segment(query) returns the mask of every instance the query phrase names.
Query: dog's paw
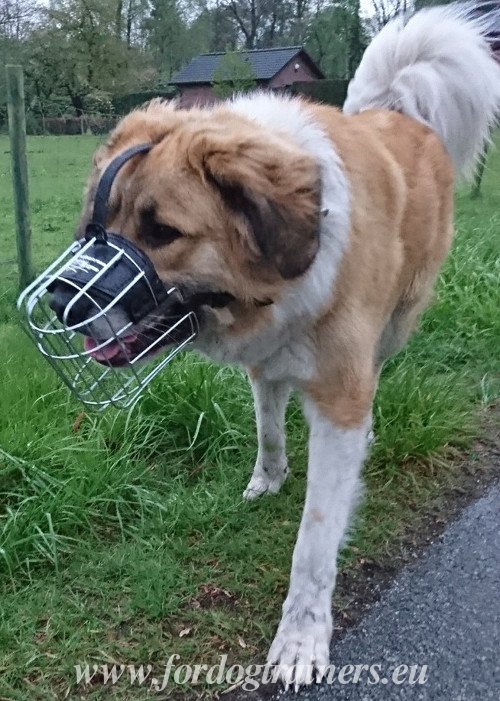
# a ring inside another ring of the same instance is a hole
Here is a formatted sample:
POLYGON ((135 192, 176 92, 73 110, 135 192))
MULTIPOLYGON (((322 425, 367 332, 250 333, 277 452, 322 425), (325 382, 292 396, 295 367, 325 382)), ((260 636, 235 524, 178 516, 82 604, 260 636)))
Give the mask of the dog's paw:
POLYGON ((329 663, 329 645, 331 637, 332 627, 331 615, 328 611, 319 616, 311 610, 304 610, 301 616, 291 618, 285 615, 280 624, 275 638, 268 653, 267 664, 275 668, 274 678, 282 681, 287 689, 292 684, 296 691, 300 686, 319 681, 325 669, 329 663))
POLYGON ((255 470, 243 494, 243 498, 247 500, 252 500, 266 493, 273 494, 277 494, 288 475, 288 469, 285 463, 285 465, 272 471, 265 471, 261 468, 255 470))

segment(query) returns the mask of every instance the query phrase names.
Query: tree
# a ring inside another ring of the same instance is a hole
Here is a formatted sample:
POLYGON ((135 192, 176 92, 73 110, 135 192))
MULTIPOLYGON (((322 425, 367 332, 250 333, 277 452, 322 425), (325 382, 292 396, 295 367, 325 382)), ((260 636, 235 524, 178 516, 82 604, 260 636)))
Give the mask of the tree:
POLYGON ((230 51, 236 50, 239 42, 239 31, 234 20, 234 16, 224 0, 208 1, 201 3, 199 8, 193 13, 194 18, 187 23, 185 50, 186 58, 194 56, 200 53, 230 51))
POLYGON ((24 66, 28 91, 31 96, 31 103, 43 116, 51 113, 51 104, 61 102, 55 97, 65 95, 76 115, 82 114, 84 97, 90 88, 86 82, 81 78, 78 68, 78 56, 72 49, 66 37, 62 37, 57 30, 52 28, 38 30, 32 34, 26 46, 26 58, 24 66))
POLYGON ((309 15, 308 11, 310 0, 230 0, 227 5, 237 28, 242 37, 245 48, 252 49, 265 45, 266 47, 288 42, 300 33, 302 37, 305 36, 305 25, 309 15))
POLYGON ((4 38, 9 38, 18 41, 24 41, 33 27, 38 22, 40 10, 40 6, 36 0, 2 0, 0 7, 0 35, 4 38))
POLYGON ((242 55, 236 52, 230 52, 222 56, 216 69, 213 76, 212 87, 214 95, 223 99, 228 98, 238 93, 245 93, 250 91, 256 87, 256 78, 250 63, 242 57, 242 55))
POLYGON ((88 95, 117 94, 136 87, 140 81, 139 76, 145 64, 138 50, 130 50, 122 40, 116 36, 116 7, 103 0, 54 0, 44 14, 43 26, 33 31, 25 44, 25 67, 28 85, 42 113, 46 112, 47 104, 56 97, 67 96, 75 114, 79 117, 84 111, 88 95))
MULTIPOLYGON (((72 112, 78 115, 93 106, 127 92, 163 88, 175 71, 197 54, 218 51, 234 52, 243 47, 251 49, 305 43, 328 77, 349 78, 355 69, 365 44, 365 28, 359 18, 359 0, 0 0, 0 63, 22 62, 25 68, 27 104, 41 115, 72 112)), ((225 95, 253 87, 255 78, 241 56, 233 55, 224 60, 229 75, 216 76, 216 90, 225 95)), ((5 91, 4 76, 0 70, 0 121, 5 121, 5 91)), ((373 0, 386 3, 392 0, 373 0)))
POLYGON ((248 49, 254 49, 256 45, 257 34, 259 29, 260 24, 263 18, 263 14, 260 9, 258 0, 230 0, 229 7, 239 28, 243 34, 245 39, 245 47, 248 49))
POLYGON ((147 42, 154 55, 154 60, 157 70, 164 75, 166 80, 169 80, 173 72, 179 68, 186 58, 185 53, 186 25, 181 14, 179 4, 174 0, 152 0, 150 15, 145 21, 144 25, 147 32, 147 42))
POLYGON ((441 5, 448 4, 456 0, 415 0, 415 9, 418 10, 428 6, 437 5, 441 5))
POLYGON ((6 105, 7 97, 5 73, 4 66, 9 63, 23 63, 25 56, 25 47, 31 33, 37 26, 40 20, 40 9, 36 0, 1 0, 0 5, 0 128, 7 121, 7 109, 6 105))
POLYGON ((306 47, 327 77, 343 79, 349 79, 353 76, 368 42, 366 32, 359 15, 360 5, 359 0, 341 0, 317 13, 309 24, 306 42, 306 47))
POLYGON ((131 47, 133 43, 142 45, 143 41, 143 34, 144 22, 149 5, 149 0, 126 0, 125 38, 128 49, 131 47))
POLYGON ((371 0, 373 12, 371 18, 374 31, 378 31, 397 15, 406 12, 412 8, 413 4, 410 0, 371 0))
POLYGON ((348 57, 347 61, 348 73, 347 78, 351 80, 360 62, 364 52, 368 44, 368 39, 361 21, 360 14, 360 0, 348 0, 346 4, 347 20, 347 49, 348 57))

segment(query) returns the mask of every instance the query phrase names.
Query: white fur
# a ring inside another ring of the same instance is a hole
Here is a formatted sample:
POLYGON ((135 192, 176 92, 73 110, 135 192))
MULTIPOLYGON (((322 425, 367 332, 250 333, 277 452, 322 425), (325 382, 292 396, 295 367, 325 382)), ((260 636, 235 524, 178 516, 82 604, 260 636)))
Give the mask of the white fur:
POLYGON ((274 323, 257 333, 252 331, 229 344, 220 342, 216 335, 211 338, 203 338, 199 348, 217 360, 261 368, 266 379, 294 382, 307 380, 314 371, 312 342, 307 332, 329 302, 344 249, 349 235, 350 209, 349 187, 341 162, 331 142, 302 103, 286 96, 262 93, 237 98, 231 105, 232 109, 256 121, 267 129, 282 132, 316 160, 320 168, 322 193, 321 208, 329 212, 321 218, 319 249, 314 261, 304 275, 288 284, 288 290, 283 299, 273 306, 274 323))
POLYGON ((280 303, 274 306, 275 319, 278 325, 303 317, 317 317, 331 299, 332 288, 349 233, 350 215, 350 204, 349 185, 340 160, 329 137, 325 134, 304 103, 284 95, 269 93, 259 93, 251 95, 238 97, 232 104, 233 109, 258 122, 267 128, 283 132, 315 159, 320 168, 321 184, 321 209, 328 213, 321 219, 320 236, 320 248, 312 265, 280 303))
POLYGON ((288 473, 287 459, 285 449, 286 445, 285 428, 285 412, 290 390, 289 384, 282 382, 269 382, 258 377, 252 381, 257 426, 258 446, 258 454, 256 464, 251 478, 243 495, 246 499, 251 500, 265 493, 274 494, 278 492, 286 478, 288 473))
POLYGON ((486 35, 500 20, 500 9, 476 19, 471 16, 472 4, 454 4, 421 10, 408 19, 403 16, 386 25, 370 44, 349 87, 344 109, 348 115, 372 108, 381 108, 400 111, 426 124, 440 136, 454 163, 456 170, 467 176, 471 174, 500 108, 500 66, 493 58, 486 35))
POLYGON ((310 426, 309 453, 306 500, 293 557, 289 591, 283 606, 282 618, 268 656, 268 662, 279 666, 281 677, 288 683, 293 682, 297 685, 311 681, 311 673, 329 663, 329 644, 332 631, 331 599, 337 572, 336 559, 360 485, 360 475, 366 449, 370 420, 369 415, 360 427, 349 429, 343 429, 335 426, 320 414, 311 402, 305 406, 310 426))

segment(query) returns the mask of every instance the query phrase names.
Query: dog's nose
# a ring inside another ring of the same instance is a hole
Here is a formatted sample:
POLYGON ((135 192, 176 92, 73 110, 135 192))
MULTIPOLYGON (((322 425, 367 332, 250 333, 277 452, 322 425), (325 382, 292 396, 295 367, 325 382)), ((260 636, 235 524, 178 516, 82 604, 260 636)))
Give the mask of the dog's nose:
POLYGON ((49 306, 55 313, 59 321, 65 325, 70 326, 82 323, 88 320, 91 310, 91 301, 82 294, 75 299, 78 294, 78 290, 63 282, 56 281, 49 289, 50 295, 49 306))

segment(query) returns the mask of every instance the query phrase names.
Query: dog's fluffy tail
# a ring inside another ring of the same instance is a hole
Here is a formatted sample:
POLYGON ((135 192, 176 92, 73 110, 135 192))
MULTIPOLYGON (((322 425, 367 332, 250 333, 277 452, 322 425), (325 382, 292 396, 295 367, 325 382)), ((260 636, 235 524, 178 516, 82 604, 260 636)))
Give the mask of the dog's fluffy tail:
POLYGON ((424 9, 409 17, 400 17, 385 26, 368 47, 349 87, 344 112, 351 114, 373 108, 383 108, 401 112, 426 124, 439 135, 454 163, 456 170, 467 176, 471 173, 500 109, 500 66, 491 53, 489 37, 500 24, 500 9, 497 3, 488 2, 489 7, 496 5, 496 9, 479 14, 476 4, 455 4, 424 9))

